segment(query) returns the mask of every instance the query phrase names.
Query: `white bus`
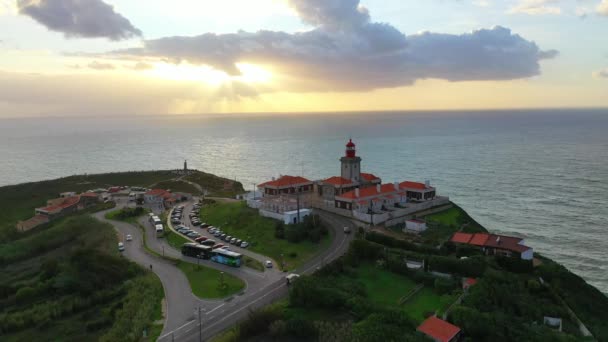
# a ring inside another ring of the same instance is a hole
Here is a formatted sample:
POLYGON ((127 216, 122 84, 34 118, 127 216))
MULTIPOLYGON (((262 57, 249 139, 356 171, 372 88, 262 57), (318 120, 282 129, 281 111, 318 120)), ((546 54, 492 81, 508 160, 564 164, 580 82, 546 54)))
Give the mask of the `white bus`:
POLYGON ((162 237, 164 232, 164 229, 162 224, 157 224, 159 225, 155 225, 156 232, 156 236, 158 237, 162 237))

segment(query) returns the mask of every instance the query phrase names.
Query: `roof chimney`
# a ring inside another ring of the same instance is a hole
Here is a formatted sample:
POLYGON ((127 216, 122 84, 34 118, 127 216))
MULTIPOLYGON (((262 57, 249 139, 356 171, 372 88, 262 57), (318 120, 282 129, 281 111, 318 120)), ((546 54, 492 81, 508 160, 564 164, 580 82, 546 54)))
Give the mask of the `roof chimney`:
POLYGON ((398 182, 394 182, 394 185, 395 191, 399 191, 399 184, 398 182))
POLYGON ((425 182, 425 186, 428 188, 430 188, 431 187, 430 182, 430 180, 426 180, 425 182))
POLYGON ((359 188, 355 188, 355 196, 358 198, 360 196, 360 192, 359 188))
POLYGON ((499 244, 500 244, 500 241, 501 239, 499 235, 496 239, 496 243, 499 244))
POLYGON ((376 188, 378 189, 376 189, 378 193, 381 193, 381 184, 377 184, 376 188))
POLYGON ((272 177, 272 181, 275 181, 277 179, 274 177, 272 177))

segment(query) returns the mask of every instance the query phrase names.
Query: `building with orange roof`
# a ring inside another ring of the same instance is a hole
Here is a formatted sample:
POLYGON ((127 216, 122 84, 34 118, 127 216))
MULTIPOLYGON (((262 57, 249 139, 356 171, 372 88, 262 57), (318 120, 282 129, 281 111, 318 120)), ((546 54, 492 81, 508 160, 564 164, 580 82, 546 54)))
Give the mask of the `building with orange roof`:
POLYGON ((496 255, 510 257, 517 257, 523 260, 533 260, 533 248, 525 245, 524 239, 516 237, 502 235, 483 233, 476 233, 472 234, 468 233, 456 232, 450 239, 451 242, 457 244, 473 246, 481 248, 485 255, 496 255))
POLYGON ((433 340, 437 342, 450 342, 457 341, 461 334, 461 329, 458 327, 450 323, 440 319, 434 316, 431 316, 424 321, 416 330, 420 332, 431 338, 433 340))
POLYGON ((263 196, 273 196, 294 194, 301 193, 307 193, 313 191, 313 182, 303 177, 299 176, 282 175, 277 179, 273 179, 264 183, 257 185, 258 189, 262 192, 263 196))

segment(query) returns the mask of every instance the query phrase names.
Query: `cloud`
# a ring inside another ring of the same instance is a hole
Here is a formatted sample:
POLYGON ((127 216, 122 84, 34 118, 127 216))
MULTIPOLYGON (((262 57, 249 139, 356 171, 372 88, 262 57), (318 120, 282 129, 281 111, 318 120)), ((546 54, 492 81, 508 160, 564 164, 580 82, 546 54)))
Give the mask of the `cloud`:
POLYGON ((239 71, 235 64, 241 62, 256 64, 269 68, 284 91, 351 91, 395 87, 413 84, 416 80, 434 78, 453 81, 490 80, 510 80, 530 77, 540 74, 539 60, 556 57, 557 51, 543 51, 534 43, 500 26, 489 29, 482 29, 459 35, 428 32, 407 36, 389 24, 372 22, 368 11, 361 6, 358 0, 290 0, 289 3, 303 21, 315 27, 310 31, 293 33, 270 31, 244 32, 225 34, 206 33, 196 36, 176 36, 144 41, 144 47, 115 51, 109 55, 113 56, 167 59, 176 63, 183 61, 194 64, 209 65, 233 75, 238 75, 239 71))
POLYGON ((114 11, 113 7, 100 0, 17 0, 19 13, 30 17, 50 30, 63 33, 68 38, 76 37, 87 38, 106 38, 116 41, 143 35, 141 31, 133 26, 129 20, 114 11))
POLYGON ((129 67, 133 70, 140 71, 153 69, 154 67, 153 65, 143 62, 137 62, 136 64, 131 67, 129 67))
POLYGON ((593 75, 595 78, 602 79, 608 79, 608 68, 602 70, 600 70, 593 73, 593 75))
POLYGON ((604 16, 608 16, 608 0, 602 0, 602 2, 598 5, 597 9, 597 13, 604 16))
POLYGON ((115 69, 114 65, 113 65, 109 63, 102 63, 97 61, 93 61, 87 65, 90 69, 101 70, 110 70, 115 69))
POLYGON ((543 15, 549 14, 553 15, 557 15, 561 14, 561 8, 558 6, 551 6, 557 4, 560 0, 520 0, 518 4, 517 4, 508 11, 508 13, 513 14, 543 15))

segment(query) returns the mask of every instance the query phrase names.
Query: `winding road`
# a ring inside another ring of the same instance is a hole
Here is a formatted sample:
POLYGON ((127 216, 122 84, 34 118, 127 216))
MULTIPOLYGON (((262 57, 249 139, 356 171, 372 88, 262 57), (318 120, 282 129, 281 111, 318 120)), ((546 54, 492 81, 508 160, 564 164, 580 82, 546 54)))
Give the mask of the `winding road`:
MULTIPOLYGON (((204 340, 212 337, 247 317, 248 312, 264 306, 285 297, 288 293, 283 274, 275 268, 260 272, 246 267, 234 268, 201 259, 200 264, 237 276, 248 284, 243 292, 221 300, 202 300, 194 295, 184 274, 171 261, 146 253, 143 244, 143 235, 141 229, 130 224, 106 219, 106 211, 94 214, 97 219, 112 224, 123 237, 129 234, 133 237, 132 241, 126 242, 125 256, 144 267, 150 267, 159 277, 165 290, 166 306, 166 321, 158 341, 199 341, 201 333, 204 340), (202 324, 199 326, 199 311, 202 324)), ((349 226, 353 232, 355 227, 350 220, 328 213, 320 212, 321 219, 333 230, 334 237, 330 246, 294 272, 300 274, 310 274, 317 268, 337 258, 345 253, 353 236, 343 233, 343 227, 349 226)), ((157 253, 194 263, 200 262, 195 258, 186 257, 172 247, 163 239, 156 238, 154 230, 149 225, 145 217, 139 221, 145 228, 147 246, 157 253)), ((255 253, 231 246, 232 249, 260 260, 270 259, 255 253)), ((193 203, 189 203, 184 213, 188 212, 193 203)))

